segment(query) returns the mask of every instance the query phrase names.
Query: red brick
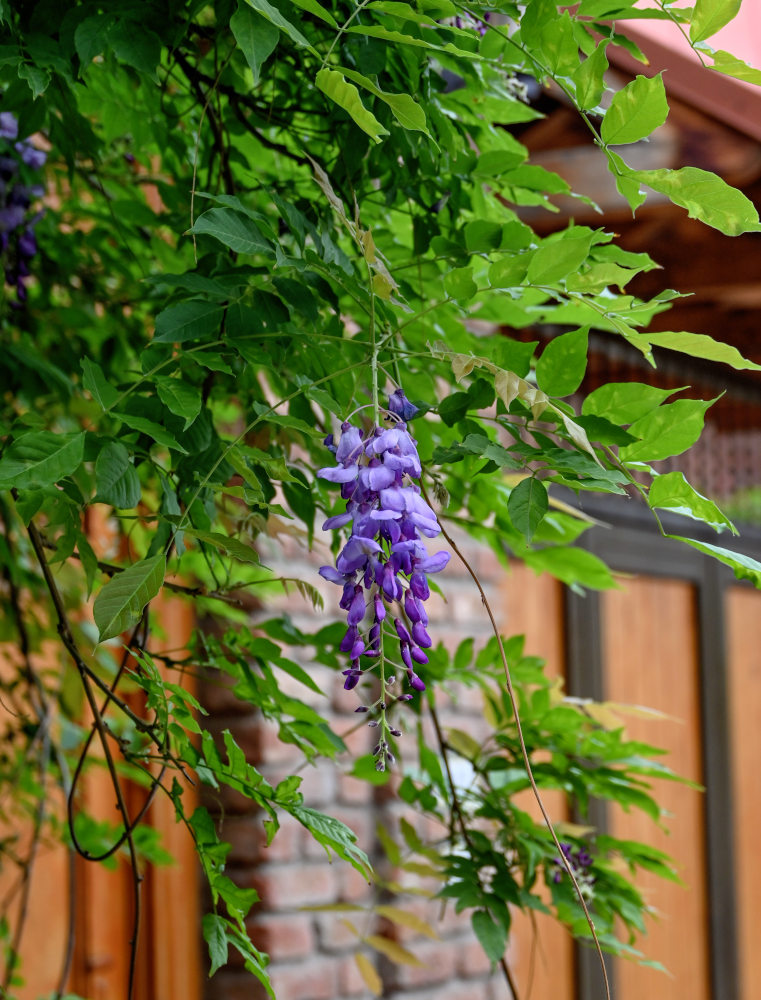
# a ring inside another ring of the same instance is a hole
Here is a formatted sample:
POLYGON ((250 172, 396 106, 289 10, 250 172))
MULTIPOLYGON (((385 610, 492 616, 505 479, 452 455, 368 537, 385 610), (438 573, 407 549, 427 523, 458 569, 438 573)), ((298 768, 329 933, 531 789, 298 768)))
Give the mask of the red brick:
POLYGON ((231 715, 244 716, 252 713, 251 705, 241 700, 233 693, 234 679, 215 671, 214 676, 208 675, 202 680, 199 700, 212 717, 219 715, 231 715))
POLYGON ((289 910, 301 906, 334 901, 337 897, 338 881, 333 867, 326 864, 304 864, 300 865, 279 865, 267 866, 259 871, 248 880, 249 884, 256 889, 265 905, 271 909, 289 910))
POLYGON ((340 888, 340 900, 350 902, 364 902, 374 890, 371 882, 346 863, 337 861, 333 864, 341 864, 338 880, 340 888))
POLYGON ((480 944, 474 940, 461 942, 457 949, 457 970, 459 974, 466 978, 489 975, 491 964, 480 944))
POLYGON ((340 953, 349 950, 355 951, 359 944, 358 935, 347 924, 353 925, 359 934, 364 933, 371 919, 365 911, 356 910, 343 912, 335 911, 315 914, 315 921, 320 949, 328 953, 340 953))
POLYGON ((315 946, 315 938, 312 919, 307 915, 290 914, 286 915, 265 914, 257 916, 254 921, 246 922, 253 944, 260 950, 269 954, 273 962, 289 959, 309 957, 315 946))
POLYGON ((492 994, 490 985, 486 982, 482 983, 455 981, 445 987, 437 986, 430 989, 415 990, 414 992, 394 992, 390 995, 395 1000, 503 1000, 510 994, 503 988, 502 992, 497 991, 492 994))
POLYGON ((242 970, 236 971, 225 969, 216 974, 206 985, 205 995, 208 1000, 268 1000, 268 994, 262 985, 249 973, 242 970))
POLYGON ((338 800, 343 804, 351 805, 358 804, 371 804, 373 797, 373 786, 367 782, 351 776, 347 774, 343 774, 338 776, 338 800))
POLYGON ((271 976, 277 1000, 336 1000, 338 976, 337 963, 327 958, 315 958, 304 962, 291 963, 286 966, 274 965, 271 970, 271 976))
POLYGON ((422 941, 417 943, 412 951, 423 964, 423 966, 394 965, 392 974, 394 983, 398 986, 404 988, 424 986, 440 983, 444 983, 453 978, 455 971, 456 950, 448 942, 432 941, 422 941))
POLYGON ((231 851, 228 857, 230 863, 239 867, 250 866, 263 862, 287 860, 298 858, 300 838, 302 827, 294 820, 286 816, 281 822, 281 826, 270 846, 266 847, 266 831, 263 825, 266 814, 258 812, 250 815, 226 815, 221 821, 219 831, 220 839, 231 843, 231 851))

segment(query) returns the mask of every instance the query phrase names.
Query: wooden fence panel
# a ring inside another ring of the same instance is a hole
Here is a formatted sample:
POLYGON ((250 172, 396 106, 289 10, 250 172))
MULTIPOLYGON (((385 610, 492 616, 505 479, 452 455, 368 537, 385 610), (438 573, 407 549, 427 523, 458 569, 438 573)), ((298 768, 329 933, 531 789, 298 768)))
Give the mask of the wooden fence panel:
POLYGON ((761 591, 731 585, 726 592, 730 734, 733 768, 733 804, 735 831, 734 841, 738 911, 738 943, 741 992, 742 1000, 761 1000, 761 949, 758 942, 758 929, 761 925, 761 853, 759 849, 759 832, 761 828, 761 778, 758 770, 761 751, 761 591))
MULTIPOLYGON (((622 715, 628 736, 670 750, 665 762, 680 775, 701 781, 701 742, 697 615, 694 586, 684 581, 641 577, 626 581, 622 590, 604 593, 602 600, 605 697, 615 702, 655 707, 669 717, 656 720, 622 715)), ((696 1000, 708 1000, 710 993, 705 842, 702 796, 697 790, 661 779, 653 783, 656 800, 672 815, 668 822, 670 833, 660 831, 646 814, 609 810, 610 832, 622 838, 640 839, 674 856, 686 888, 643 873, 637 882, 648 903, 658 909, 658 921, 650 921, 649 934, 638 945, 649 960, 661 962, 674 977, 668 980, 663 973, 622 959, 615 966, 617 1000, 639 1000, 647 996, 681 996, 696 1000)))
MULTIPOLYGON (((563 597, 562 586, 546 573, 538 577, 524 565, 514 562, 501 590, 501 627, 506 634, 525 634, 525 654, 546 658, 548 676, 555 677, 565 675, 565 649, 563 597)), ((533 921, 523 914, 516 914, 511 937, 509 955, 520 997, 529 997, 533 1000, 574 1000, 574 950, 571 936, 563 927, 546 915, 538 914, 533 921)), ((563 796, 556 791, 543 794, 543 800, 553 821, 567 818, 563 796)), ((532 793, 525 792, 520 794, 520 805, 537 818, 540 814, 532 793)))

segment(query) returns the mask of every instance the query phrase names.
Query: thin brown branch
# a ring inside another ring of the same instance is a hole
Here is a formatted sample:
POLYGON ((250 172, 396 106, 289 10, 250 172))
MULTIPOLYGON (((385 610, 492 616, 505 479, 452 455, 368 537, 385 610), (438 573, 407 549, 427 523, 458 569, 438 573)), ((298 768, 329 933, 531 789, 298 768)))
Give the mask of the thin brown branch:
POLYGON ((100 740, 116 799, 117 808, 121 816, 127 835, 126 840, 129 852, 133 891, 133 929, 130 948, 127 1000, 133 1000, 137 951, 141 909, 140 885, 142 878, 139 872, 137 854, 129 815, 102 717, 101 717, 90 680, 90 674, 75 642, 62 597, 45 556, 43 540, 32 519, 28 526, 29 537, 43 575, 57 618, 57 630, 62 641, 77 667, 100 740))
MULTIPOLYGON (((463 813, 451 771, 447 751, 447 745, 440 724, 435 706, 429 702, 429 709, 436 734, 447 777, 454 814, 457 819, 463 839, 470 850, 475 850, 463 813)), ((509 989, 514 1000, 519 1000, 519 993, 509 965, 503 954, 500 959, 499 964, 509 989)))
MULTIPOLYGON (((558 851, 559 859, 569 876, 589 927, 598 957, 604 983, 606 1000, 612 1000, 609 980, 602 950, 595 926, 572 866, 565 855, 535 780, 528 752, 523 734, 518 705, 500 631, 485 592, 476 573, 442 523, 442 534, 462 563, 476 586, 490 621, 496 639, 505 676, 505 684, 512 708, 522 757, 532 791, 550 835, 558 851)), ((426 490, 422 487, 423 498, 429 502, 426 490)))
MULTIPOLYGON (((216 590, 208 590, 202 586, 192 587, 165 580, 161 587, 172 592, 195 598, 200 597, 205 597, 221 601, 231 605, 241 607, 242 601, 222 591, 216 590)), ((125 567, 99 560, 96 565, 101 572, 110 577, 125 571, 125 567)), ((40 534, 44 548, 50 551, 57 551, 57 545, 40 534)), ((75 550, 70 557, 81 561, 81 554, 75 550)))

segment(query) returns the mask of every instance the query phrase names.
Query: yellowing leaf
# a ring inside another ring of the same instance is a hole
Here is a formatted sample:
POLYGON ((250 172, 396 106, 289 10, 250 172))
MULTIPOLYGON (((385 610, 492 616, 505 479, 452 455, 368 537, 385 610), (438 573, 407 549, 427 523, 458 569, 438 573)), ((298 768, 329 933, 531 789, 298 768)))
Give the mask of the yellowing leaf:
POLYGON ((354 958, 361 976, 367 987, 374 996, 382 996, 383 984, 375 968, 367 957, 363 954, 357 953, 354 958))
POLYGON ((361 911, 365 908, 357 904, 339 902, 335 903, 317 904, 300 907, 301 911, 318 912, 338 912, 361 911))
POLYGON ((428 922, 419 917, 415 914, 400 908, 389 905, 380 905, 375 908, 375 912, 396 924, 410 929, 432 939, 437 939, 438 935, 428 922))
POLYGON ((469 760, 475 760, 479 755, 481 751, 481 746, 474 738, 464 731, 457 729, 449 729, 447 732, 447 742, 457 754, 469 760))
POLYGON ((398 943, 387 938, 377 935, 369 935, 362 939, 367 944, 384 955, 396 964, 418 967, 425 967, 425 964, 410 951, 398 943))

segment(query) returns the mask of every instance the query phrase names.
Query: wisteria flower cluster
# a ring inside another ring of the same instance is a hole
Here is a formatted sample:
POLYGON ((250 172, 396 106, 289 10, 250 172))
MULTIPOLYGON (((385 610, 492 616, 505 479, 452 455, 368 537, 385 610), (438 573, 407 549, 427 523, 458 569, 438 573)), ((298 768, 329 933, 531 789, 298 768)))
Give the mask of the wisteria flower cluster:
POLYGON ((27 140, 18 141, 18 122, 11 112, 0 112, 0 253, 3 259, 6 283, 15 287, 18 301, 23 303, 27 297, 25 280, 30 274, 30 262, 37 252, 37 244, 34 229, 42 213, 32 211, 32 202, 44 194, 44 186, 28 182, 29 176, 43 167, 46 160, 46 152, 38 149, 27 140))
POLYGON ((335 529, 351 524, 351 534, 333 566, 322 566, 319 571, 324 578, 343 587, 340 607, 347 612, 347 631, 339 648, 349 656, 350 666, 344 672, 346 689, 355 688, 365 668, 381 655, 383 630, 392 623, 409 683, 415 691, 425 691, 425 684, 417 673, 418 666, 429 662, 425 649, 431 646, 425 602, 430 594, 427 575, 444 569, 450 557, 444 550, 430 556, 421 536, 435 538, 441 530, 435 513, 423 498, 416 482, 422 472, 415 439, 410 435, 406 424, 418 410, 399 389, 390 397, 387 411, 393 424, 387 427, 376 426, 367 434, 349 422, 343 423, 337 445, 331 434, 325 442, 335 454, 337 465, 318 470, 319 477, 339 485, 347 510, 325 521, 323 529, 335 529))
MULTIPOLYGON (((581 892, 587 897, 591 896, 595 879, 590 870, 593 864, 593 858, 587 849, 582 846, 575 852, 572 844, 562 841, 560 845, 564 857, 573 871, 581 892)), ((552 881, 556 884, 560 883, 566 873, 565 865, 559 856, 553 859, 552 881)))

